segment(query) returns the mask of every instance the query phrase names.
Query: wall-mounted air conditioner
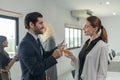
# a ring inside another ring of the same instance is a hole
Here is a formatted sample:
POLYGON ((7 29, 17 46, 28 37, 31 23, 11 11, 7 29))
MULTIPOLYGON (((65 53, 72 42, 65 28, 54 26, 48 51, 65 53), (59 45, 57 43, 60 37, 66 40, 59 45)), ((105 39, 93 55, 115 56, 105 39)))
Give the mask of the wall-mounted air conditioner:
POLYGON ((78 18, 80 17, 85 18, 92 15, 93 12, 89 10, 72 10, 71 13, 72 16, 78 18))

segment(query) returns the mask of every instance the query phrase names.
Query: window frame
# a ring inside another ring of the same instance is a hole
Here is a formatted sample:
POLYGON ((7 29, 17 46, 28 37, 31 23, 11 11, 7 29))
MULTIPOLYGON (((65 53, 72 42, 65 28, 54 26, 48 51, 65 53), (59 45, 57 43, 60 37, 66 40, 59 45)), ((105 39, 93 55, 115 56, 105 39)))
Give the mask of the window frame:
POLYGON ((73 49, 80 48, 82 44, 82 29, 81 30, 80 26, 73 25, 69 24, 65 24, 65 31, 67 27, 69 30, 69 42, 66 42, 66 30, 65 33, 65 43, 69 43, 70 44, 66 44, 69 45, 69 48, 67 45, 67 49, 73 49), (72 43, 73 47, 70 46, 71 41, 70 43, 70 29, 73 29, 73 43, 72 41, 73 45, 72 43), (75 34, 74 30, 77 30, 77 42, 78 45, 76 47, 75 44, 75 37, 74 32, 75 34), (79 29, 80 31, 80 33, 81 35, 78 35, 79 29), (81 38, 80 39, 80 44, 79 46, 79 41, 78 38, 81 38), (81 37, 79 37, 79 36, 80 36, 81 37))
MULTIPOLYGON (((15 20, 16 23, 15 28, 15 35, 14 33, 15 37, 15 53, 16 51, 16 46, 18 46, 19 42, 19 18, 17 17, 9 16, 1 14, 0 13, 0 18, 8 19, 13 20, 15 20)), ((8 42, 8 44, 9 44, 9 43, 8 42)), ((12 58, 13 58, 13 57, 12 56, 12 58)))

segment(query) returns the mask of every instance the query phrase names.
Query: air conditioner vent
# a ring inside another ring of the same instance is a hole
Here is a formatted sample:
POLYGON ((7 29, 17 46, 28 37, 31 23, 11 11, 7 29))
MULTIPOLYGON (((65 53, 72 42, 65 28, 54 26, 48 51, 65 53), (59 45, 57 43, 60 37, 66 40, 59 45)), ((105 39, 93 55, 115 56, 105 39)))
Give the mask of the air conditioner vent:
POLYGON ((89 10, 72 10, 71 13, 72 16, 77 18, 81 17, 85 18, 92 15, 93 12, 89 10))

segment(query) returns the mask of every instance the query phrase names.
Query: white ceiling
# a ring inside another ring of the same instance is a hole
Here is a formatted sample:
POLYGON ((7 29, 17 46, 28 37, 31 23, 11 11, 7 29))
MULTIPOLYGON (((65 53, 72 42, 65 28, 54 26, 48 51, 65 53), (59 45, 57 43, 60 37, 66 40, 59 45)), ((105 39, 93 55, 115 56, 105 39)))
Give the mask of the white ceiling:
POLYGON ((93 13, 93 15, 95 15, 103 17, 109 16, 113 16, 114 11, 116 13, 116 17, 118 14, 120 17, 120 0, 54 0, 55 3, 59 6, 71 11, 72 10, 82 10, 80 9, 84 10, 82 9, 88 9, 92 11, 93 13), (105 2, 108 1, 111 3, 108 5, 106 5, 105 2))

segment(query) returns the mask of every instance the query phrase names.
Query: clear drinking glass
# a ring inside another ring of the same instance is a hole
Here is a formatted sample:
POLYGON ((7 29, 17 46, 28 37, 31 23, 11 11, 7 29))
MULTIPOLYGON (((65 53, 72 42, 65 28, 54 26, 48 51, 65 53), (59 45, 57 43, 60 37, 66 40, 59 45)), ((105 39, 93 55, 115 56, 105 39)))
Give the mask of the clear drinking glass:
POLYGON ((63 51, 65 55, 66 54, 69 54, 70 52, 67 47, 67 43, 66 45, 65 43, 63 51))

